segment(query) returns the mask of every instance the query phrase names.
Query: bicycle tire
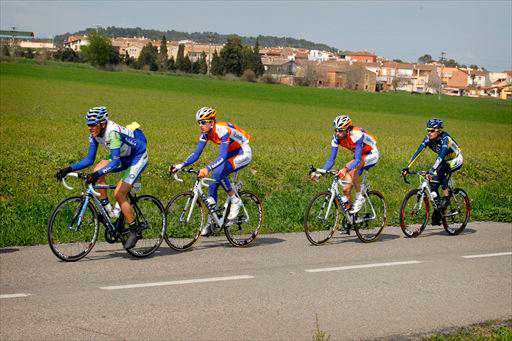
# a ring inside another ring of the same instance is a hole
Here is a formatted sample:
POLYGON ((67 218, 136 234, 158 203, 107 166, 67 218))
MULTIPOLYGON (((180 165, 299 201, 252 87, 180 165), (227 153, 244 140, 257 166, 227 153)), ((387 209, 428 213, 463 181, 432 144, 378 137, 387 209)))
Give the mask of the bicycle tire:
POLYGON ((365 243, 377 241, 387 221, 387 209, 384 197, 379 191, 368 191, 367 193, 368 197, 362 207, 357 213, 354 218, 355 223, 354 228, 359 240, 365 243), (373 215, 373 212, 370 203, 373 207, 376 216, 372 219, 366 219, 373 215), (362 220, 361 223, 357 221, 362 220))
POLYGON ((453 194, 450 200, 449 204, 443 211, 442 216, 442 220, 443 226, 446 232, 450 235, 457 235, 461 233, 465 228, 470 219, 471 213, 471 202, 467 193, 463 189, 459 188, 455 188, 452 192, 453 194), (461 212, 461 209, 464 209, 464 213, 461 215, 454 215, 456 212, 461 212), (462 218, 457 221, 457 217, 462 218), (451 226, 456 225, 456 228, 451 226))
POLYGON ((324 213, 323 211, 327 208, 326 206, 331 197, 332 193, 330 192, 320 192, 313 196, 308 205, 305 211, 304 222, 304 227, 305 235, 312 245, 321 245, 328 241, 334 234, 338 227, 338 222, 343 215, 341 212, 341 208, 336 198, 334 199, 333 206, 331 206, 331 211, 328 218, 323 220, 324 213), (331 215, 334 219, 333 225, 329 222, 331 215), (318 204, 322 204, 320 208, 316 207, 318 204), (328 222, 326 223, 321 223, 321 221, 328 222), (311 212, 313 215, 309 216, 311 212))
POLYGON ((419 203, 420 195, 420 189, 414 189, 407 193, 400 207, 400 226, 405 236, 409 238, 414 238, 420 235, 425 228, 428 222, 430 206, 430 203, 427 195, 423 195, 423 205, 419 203), (414 206, 412 208, 408 208, 408 203, 410 203, 414 206), (419 204, 419 210, 415 207, 419 204))
POLYGON ((126 250, 130 255, 138 258, 142 258, 150 256, 155 253, 163 241, 166 229, 166 217, 164 208, 161 202, 156 197, 149 195, 142 195, 134 198, 134 205, 138 206, 134 208, 135 217, 139 226, 143 226, 142 230, 139 233, 139 239, 134 247, 126 250))
POLYGON ((70 228, 69 224, 74 225, 83 206, 84 196, 74 196, 66 199, 61 202, 55 207, 50 216, 48 223, 48 240, 49 246, 54 255, 63 261, 70 262, 77 261, 86 256, 93 248, 97 240, 99 227, 98 216, 93 204, 89 202, 86 210, 83 216, 82 222, 78 230, 70 228))
POLYGON ((165 209, 165 212, 168 226, 164 238, 169 247, 177 251, 183 251, 191 248, 200 236, 201 228, 205 222, 205 215, 206 215, 203 204, 200 200, 196 200, 197 209, 194 209, 191 217, 192 221, 188 223, 184 223, 183 218, 185 218, 189 211, 190 206, 188 206, 194 196, 193 192, 189 191, 190 192, 183 192, 178 194, 170 200, 165 209), (199 213, 199 217, 195 216, 199 213))
MULTIPOLYGON (((233 223, 224 226, 224 232, 230 244, 236 247, 246 247, 256 239, 263 222, 263 206, 261 201, 255 193, 247 191, 239 192, 239 196, 242 201, 243 205, 241 208, 238 216, 233 223)), ((228 214, 229 210, 225 213, 228 214)))

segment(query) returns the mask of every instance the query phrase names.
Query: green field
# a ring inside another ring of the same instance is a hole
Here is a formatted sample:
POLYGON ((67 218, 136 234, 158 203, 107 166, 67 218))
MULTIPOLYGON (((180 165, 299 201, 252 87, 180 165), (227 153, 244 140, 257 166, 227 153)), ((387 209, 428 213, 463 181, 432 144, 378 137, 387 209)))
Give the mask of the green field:
MULTIPOLYGON (((136 121, 141 124, 149 142, 150 165, 143 175, 143 192, 155 195, 165 204, 175 193, 189 189, 194 180, 189 176, 183 184, 171 181, 167 173, 168 165, 185 159, 195 148, 200 133, 193 115, 200 106, 213 106, 221 113, 219 119, 234 122, 250 133, 254 159, 249 169, 240 173, 246 187, 259 193, 265 204, 265 224, 263 232, 301 231, 304 208, 313 192, 326 189, 330 182, 326 177, 314 186, 307 179, 309 165, 322 166, 330 152, 331 120, 340 113, 350 113, 356 126, 366 128, 377 137, 381 159, 369 176, 371 187, 382 192, 387 199, 389 224, 397 225, 399 205, 405 193, 417 185, 416 179, 408 186, 401 180, 400 171, 424 137, 426 120, 435 115, 444 119, 446 128, 461 146, 465 160, 463 168, 454 176, 455 183, 469 192, 473 206, 473 220, 512 221, 512 103, 508 101, 417 95, 405 93, 370 93, 286 86, 138 72, 107 72, 76 64, 60 64, 0 63, 0 132, 2 147, 0 162, 0 246, 46 243, 46 223, 52 209, 59 201, 72 194, 55 181, 54 174, 57 169, 86 155, 88 130, 84 123, 84 114, 91 106, 104 105, 108 107, 111 119, 123 125, 136 121)), ((217 154, 217 145, 208 145, 197 166, 208 164, 217 154)), ((435 154, 427 151, 416 165, 417 169, 427 169, 432 165, 435 154)), ((352 157, 349 152, 340 150, 336 166, 343 164, 352 157)))

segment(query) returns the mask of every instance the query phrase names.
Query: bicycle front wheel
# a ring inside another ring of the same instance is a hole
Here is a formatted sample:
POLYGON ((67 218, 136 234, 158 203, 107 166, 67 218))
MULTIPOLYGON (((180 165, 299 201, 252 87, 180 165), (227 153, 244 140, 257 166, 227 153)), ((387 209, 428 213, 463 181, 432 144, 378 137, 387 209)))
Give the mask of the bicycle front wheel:
POLYGON ((401 228, 405 236, 410 238, 419 236, 425 228, 428 221, 429 213, 429 200, 426 194, 418 189, 413 189, 405 197, 401 205, 400 212, 400 222, 401 228))
POLYGON ((453 195, 450 199, 450 203, 442 213, 442 220, 444 228, 449 235, 457 235, 461 233, 465 228, 470 218, 471 212, 471 205, 469 197, 467 193, 463 190, 459 188, 453 189, 453 195))
POLYGON ((139 238, 135 247, 127 250, 130 255, 140 258, 147 257, 153 254, 159 247, 165 235, 166 223, 166 218, 163 206, 157 198, 149 195, 143 195, 135 198, 134 201, 134 211, 136 220, 140 227, 139 238))
POLYGON ((165 239, 168 245, 173 249, 179 251, 183 251, 189 249, 198 239, 200 235, 201 229, 205 221, 205 213, 201 203, 198 199, 191 211, 192 201, 194 196, 192 192, 184 192, 175 196, 167 205, 165 211, 168 225, 165 235, 165 239))
POLYGON ((257 195, 251 192, 245 191, 239 193, 239 196, 242 201, 242 205, 237 218, 233 222, 229 222, 224 228, 227 239, 234 246, 239 247, 243 247, 248 245, 256 239, 263 220, 263 206, 257 195))
POLYGON ((86 256, 93 248, 97 239, 99 226, 98 221, 97 214, 92 203, 88 203, 87 207, 83 207, 85 198, 81 196, 69 197, 63 201, 53 210, 48 223, 48 242, 51 250, 61 260, 69 262, 76 261, 86 256))
POLYGON ((362 242, 367 243, 375 241, 378 239, 386 223, 387 219, 386 203, 382 194, 376 191, 369 191, 367 194, 368 196, 360 211, 354 216, 355 224, 355 231, 358 237, 362 242))
POLYGON ((341 213, 341 209, 337 200, 335 198, 329 210, 329 204, 332 194, 331 192, 322 192, 315 195, 311 200, 305 212, 304 223, 304 229, 307 239, 314 245, 319 245, 324 243, 332 237, 337 228, 342 215, 341 213))

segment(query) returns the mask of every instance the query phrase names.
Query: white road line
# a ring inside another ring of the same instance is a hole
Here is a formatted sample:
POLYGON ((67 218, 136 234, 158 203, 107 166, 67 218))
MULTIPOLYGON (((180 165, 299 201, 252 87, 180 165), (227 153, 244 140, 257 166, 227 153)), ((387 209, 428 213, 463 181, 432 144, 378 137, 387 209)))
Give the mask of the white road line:
POLYGON ((20 293, 18 294, 8 294, 0 295, 0 299, 9 298, 17 298, 30 296, 32 294, 20 293))
POLYGON ((164 282, 143 283, 139 284, 125 285, 114 286, 100 287, 100 289, 109 290, 113 290, 126 289, 147 287, 162 286, 177 285, 199 283, 210 282, 223 281, 234 280, 249 279, 254 278, 254 276, 244 275, 239 276, 217 277, 197 279, 183 280, 164 282))
POLYGON ((368 264, 360 265, 346 266, 338 267, 324 268, 312 269, 304 270, 307 272, 319 272, 338 271, 355 269, 368 268, 378 267, 391 266, 403 265, 414 264, 418 264, 423 262, 413 260, 413 261, 392 262, 386 263, 382 263, 368 264))
POLYGON ((470 259, 473 258, 477 258, 492 257, 499 256, 512 255, 512 252, 504 252, 500 253, 484 254, 474 255, 462 256, 462 258, 470 259))

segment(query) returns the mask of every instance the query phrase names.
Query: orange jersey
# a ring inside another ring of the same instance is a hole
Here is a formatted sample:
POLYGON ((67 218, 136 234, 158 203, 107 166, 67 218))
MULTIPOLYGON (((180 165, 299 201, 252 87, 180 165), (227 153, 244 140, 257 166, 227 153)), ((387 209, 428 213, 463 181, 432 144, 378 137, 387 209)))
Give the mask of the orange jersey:
POLYGON ((201 139, 209 140, 216 144, 221 144, 224 140, 229 144, 228 148, 228 152, 241 148, 242 145, 249 142, 250 136, 247 132, 240 128, 235 124, 227 122, 217 122, 214 128, 212 128, 208 134, 204 134, 201 139))

